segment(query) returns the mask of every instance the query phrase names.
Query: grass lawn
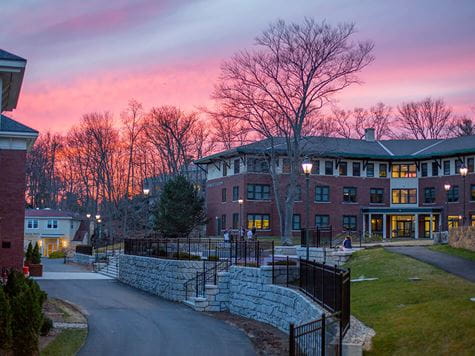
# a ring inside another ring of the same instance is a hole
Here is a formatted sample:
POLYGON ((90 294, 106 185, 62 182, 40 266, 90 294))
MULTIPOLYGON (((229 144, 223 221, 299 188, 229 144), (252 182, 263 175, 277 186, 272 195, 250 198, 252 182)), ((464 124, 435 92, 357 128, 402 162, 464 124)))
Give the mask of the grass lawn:
POLYGON ((429 247, 429 249, 434 251, 441 252, 460 257, 474 261, 475 261, 475 252, 466 249, 460 248, 455 248, 448 245, 434 245, 429 247))
POLYGON ((475 355, 475 302, 470 301, 470 297, 475 297, 475 284, 454 276, 429 265, 401 255, 378 248, 360 251, 354 254, 347 266, 351 268, 352 279, 360 276, 380 278, 374 281, 352 283, 351 288, 352 314, 376 331, 376 335, 373 339, 373 348, 367 355, 475 355), (421 281, 409 281, 409 277, 420 277, 421 281))
POLYGON ((84 343, 87 335, 87 329, 68 329, 62 331, 59 335, 40 352, 40 356, 72 356, 76 354, 84 343))

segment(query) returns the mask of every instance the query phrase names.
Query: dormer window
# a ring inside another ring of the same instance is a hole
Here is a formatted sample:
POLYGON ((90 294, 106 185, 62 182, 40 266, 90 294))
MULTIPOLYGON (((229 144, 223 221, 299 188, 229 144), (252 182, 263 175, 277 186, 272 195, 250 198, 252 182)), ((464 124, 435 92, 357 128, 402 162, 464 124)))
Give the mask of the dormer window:
POLYGON ((57 229, 58 227, 58 221, 56 220, 48 220, 47 223, 47 228, 50 229, 57 229))

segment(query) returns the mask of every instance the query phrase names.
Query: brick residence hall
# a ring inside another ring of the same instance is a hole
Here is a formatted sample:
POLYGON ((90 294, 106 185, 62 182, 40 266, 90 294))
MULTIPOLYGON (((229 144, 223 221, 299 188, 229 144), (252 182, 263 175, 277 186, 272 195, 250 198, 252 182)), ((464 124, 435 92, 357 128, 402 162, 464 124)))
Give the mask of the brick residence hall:
POLYGON ((0 269, 7 268, 21 269, 23 262, 23 250, 25 203, 25 167, 27 150, 34 142, 38 135, 38 132, 5 116, 3 112, 11 111, 16 108, 26 65, 26 60, 0 49, 0 91, 1 95, 0 106, 0 208, 0 269))
MULTIPOLYGON (((474 172, 475 136, 469 136, 446 139, 414 140, 374 140, 374 129, 367 129, 364 139, 349 139, 329 137, 306 137, 304 141, 305 153, 314 164, 309 178, 310 186, 310 227, 331 225, 334 235, 346 231, 355 231, 360 234, 377 234, 385 238, 432 238, 435 232, 464 224, 475 225, 475 176, 474 172)), ((214 235, 226 228, 237 229, 242 223, 248 228, 255 226, 261 236, 280 236, 278 217, 272 190, 272 183, 265 154, 271 147, 266 139, 205 157, 195 162, 207 171, 206 199, 208 219, 207 235, 214 235)), ((306 227, 305 214, 307 200, 305 176, 301 173, 298 184, 298 196, 294 205, 293 229, 296 235, 301 227, 306 227)), ((276 152, 280 155, 278 164, 283 192, 289 183, 286 175, 289 171, 288 161, 285 157, 285 141, 277 139, 276 152)))

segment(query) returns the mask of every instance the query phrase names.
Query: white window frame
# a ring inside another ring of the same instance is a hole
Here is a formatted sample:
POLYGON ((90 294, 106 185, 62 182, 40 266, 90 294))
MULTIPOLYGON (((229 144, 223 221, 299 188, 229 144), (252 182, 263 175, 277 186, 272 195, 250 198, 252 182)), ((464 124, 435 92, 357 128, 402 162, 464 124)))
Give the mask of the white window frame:
POLYGON ((47 229, 57 229, 58 227, 58 220, 54 219, 50 219, 48 220, 47 221, 47 229))
POLYGON ((30 229, 38 229, 39 227, 38 219, 27 219, 27 228, 30 229))

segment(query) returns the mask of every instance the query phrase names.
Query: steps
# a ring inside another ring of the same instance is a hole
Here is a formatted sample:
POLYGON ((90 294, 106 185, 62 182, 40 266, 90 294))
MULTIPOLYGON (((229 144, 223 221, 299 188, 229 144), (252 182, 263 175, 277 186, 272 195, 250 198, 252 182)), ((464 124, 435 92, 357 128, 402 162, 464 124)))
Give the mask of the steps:
POLYGON ((113 255, 107 257, 108 261, 108 263, 104 264, 102 263, 97 266, 98 267, 97 272, 106 276, 117 279, 118 278, 119 270, 119 256, 121 255, 113 255))

